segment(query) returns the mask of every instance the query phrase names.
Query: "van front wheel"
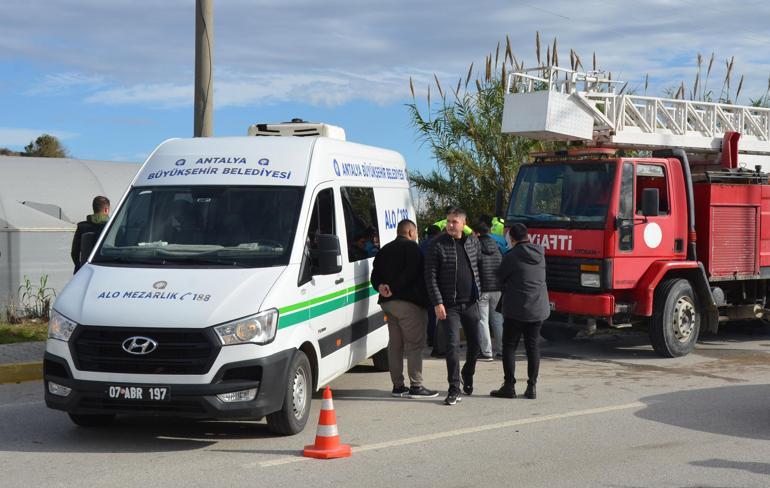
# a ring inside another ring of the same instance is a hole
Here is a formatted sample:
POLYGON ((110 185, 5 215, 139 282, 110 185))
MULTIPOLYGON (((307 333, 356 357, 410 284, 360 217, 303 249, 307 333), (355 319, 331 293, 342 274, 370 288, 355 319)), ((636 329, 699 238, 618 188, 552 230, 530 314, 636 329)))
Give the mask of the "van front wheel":
POLYGON ((303 431, 309 416, 313 381, 310 364, 306 355, 301 351, 297 351, 292 359, 287 376, 287 383, 285 387, 283 406, 281 410, 267 415, 267 425, 271 432, 282 435, 293 435, 303 431))

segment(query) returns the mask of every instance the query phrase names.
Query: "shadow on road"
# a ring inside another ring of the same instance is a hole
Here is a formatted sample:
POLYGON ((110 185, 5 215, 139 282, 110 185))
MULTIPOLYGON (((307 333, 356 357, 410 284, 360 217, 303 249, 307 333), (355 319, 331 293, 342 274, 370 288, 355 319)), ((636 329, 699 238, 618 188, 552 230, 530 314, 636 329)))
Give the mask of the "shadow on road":
POLYGON ((746 471, 753 474, 770 475, 770 463, 758 462, 751 462, 735 461, 724 459, 710 459, 706 460, 690 462, 691 465, 701 467, 718 468, 738 470, 746 471))
MULTIPOLYGON (((647 403, 647 407, 635 414, 641 418, 673 426, 709 433, 751 439, 770 440, 770 407, 767 402, 770 397, 770 384, 765 385, 739 385, 705 389, 675 392, 642 398, 641 402, 647 403)), ((769 465, 765 464, 761 469, 768 470, 769 465)))
POLYGON ((118 417, 114 423, 107 427, 90 429, 68 424, 69 420, 59 419, 56 429, 42 429, 34 426, 34 419, 28 428, 23 428, 25 435, 23 439, 4 435, 0 431, 0 451, 32 452, 91 453, 110 453, 175 452, 202 449, 209 447, 224 439, 246 439, 253 440, 276 437, 267 430, 267 424, 247 421, 198 421, 168 418, 118 417))

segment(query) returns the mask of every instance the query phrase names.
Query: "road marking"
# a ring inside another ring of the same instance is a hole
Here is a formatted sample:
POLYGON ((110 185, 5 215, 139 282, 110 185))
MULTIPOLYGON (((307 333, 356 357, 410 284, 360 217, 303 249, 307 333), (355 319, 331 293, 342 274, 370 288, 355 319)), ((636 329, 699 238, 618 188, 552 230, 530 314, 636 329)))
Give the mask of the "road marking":
MULTIPOLYGON (((575 417, 594 415, 611 412, 645 407, 646 403, 638 402, 609 406, 530 418, 512 420, 508 421, 436 433, 359 446, 352 447, 353 453, 370 451, 379 449, 397 447, 463 435, 518 426, 545 422, 575 417)), ((305 461, 311 459, 301 456, 289 456, 258 463, 251 463, 243 465, 244 468, 257 467, 269 467, 305 461)))

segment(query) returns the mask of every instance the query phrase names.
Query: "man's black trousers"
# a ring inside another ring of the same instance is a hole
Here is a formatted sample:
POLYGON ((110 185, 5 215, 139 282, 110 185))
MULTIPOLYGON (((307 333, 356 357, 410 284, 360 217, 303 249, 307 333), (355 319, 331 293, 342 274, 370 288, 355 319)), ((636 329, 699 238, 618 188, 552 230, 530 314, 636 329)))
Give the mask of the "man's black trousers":
POLYGON ((448 381, 450 391, 460 392, 461 382, 461 372, 459 367, 460 327, 463 329, 467 344, 466 361, 462 369, 462 377, 466 384, 472 385, 473 377, 475 370, 477 358, 480 352, 479 335, 479 311, 477 302, 469 304, 457 304, 449 306, 445 306, 447 319, 439 322, 439 326, 444 328, 447 343, 446 358, 448 381))
POLYGON ((539 347, 538 343, 542 321, 532 322, 524 322, 511 319, 505 317, 503 327, 503 361, 504 379, 506 384, 515 384, 515 352, 521 337, 523 334, 527 358, 528 366, 527 370, 528 374, 528 383, 535 384, 539 373, 540 355, 539 347))

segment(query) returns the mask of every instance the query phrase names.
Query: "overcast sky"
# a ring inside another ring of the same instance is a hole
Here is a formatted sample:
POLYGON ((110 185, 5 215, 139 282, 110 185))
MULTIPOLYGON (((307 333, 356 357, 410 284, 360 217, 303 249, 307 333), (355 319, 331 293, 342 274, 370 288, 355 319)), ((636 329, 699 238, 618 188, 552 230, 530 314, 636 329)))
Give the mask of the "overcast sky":
MULTIPOLYGON (((456 1, 411 0, 369 1, 215 0, 215 122, 215 135, 241 135, 251 123, 284 121, 296 117, 344 126, 350 140, 391 148, 404 153, 411 168, 426 171, 434 167, 428 151, 420 149, 403 104, 410 100, 408 79, 413 76, 421 93, 435 73, 449 85, 465 74, 471 61, 481 66, 484 56, 509 35, 515 55, 529 66, 535 65, 534 36, 539 30, 544 45, 557 36, 561 63, 568 65, 570 47, 578 51, 587 66, 595 51, 600 67, 638 87, 649 72, 652 94, 694 78, 696 53, 717 56, 709 88, 720 94, 726 57, 736 56, 732 94, 742 73, 746 78, 739 103, 764 95, 770 73, 768 22, 770 18, 770 1, 756 0, 726 2, 706 0, 456 1)), ((20 149, 43 131, 59 136, 74 156, 85 159, 142 161, 161 140, 191 136, 194 70, 194 0, 3 0, 0 12, 0 147, 20 149)))

